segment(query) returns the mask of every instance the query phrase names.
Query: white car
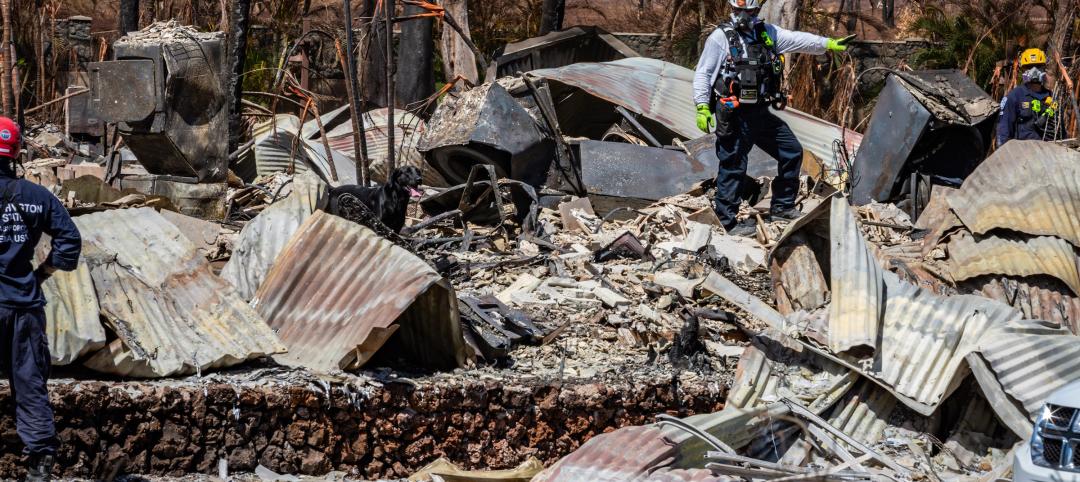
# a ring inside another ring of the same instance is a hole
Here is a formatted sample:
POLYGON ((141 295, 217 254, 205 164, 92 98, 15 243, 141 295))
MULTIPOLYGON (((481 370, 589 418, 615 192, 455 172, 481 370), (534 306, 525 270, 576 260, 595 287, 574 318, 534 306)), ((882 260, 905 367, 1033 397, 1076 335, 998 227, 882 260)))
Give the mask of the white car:
POLYGON ((1080 381, 1065 386, 1052 394, 1048 399, 1036 421, 1033 434, 1029 442, 1023 444, 1017 452, 1013 464, 1014 482, 1080 482, 1080 381))

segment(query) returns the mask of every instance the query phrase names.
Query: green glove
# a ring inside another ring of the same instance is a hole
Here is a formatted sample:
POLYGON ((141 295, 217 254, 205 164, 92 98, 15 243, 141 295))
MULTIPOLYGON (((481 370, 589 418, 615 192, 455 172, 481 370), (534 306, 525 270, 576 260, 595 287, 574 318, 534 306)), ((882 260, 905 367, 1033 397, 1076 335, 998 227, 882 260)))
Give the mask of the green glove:
POLYGON ((826 46, 827 50, 836 51, 846 51, 848 42, 854 39, 856 35, 853 34, 840 39, 828 39, 826 46))
POLYGON ((712 131, 715 125, 715 118, 708 105, 706 104, 697 104, 697 127, 704 132, 708 133, 712 131))

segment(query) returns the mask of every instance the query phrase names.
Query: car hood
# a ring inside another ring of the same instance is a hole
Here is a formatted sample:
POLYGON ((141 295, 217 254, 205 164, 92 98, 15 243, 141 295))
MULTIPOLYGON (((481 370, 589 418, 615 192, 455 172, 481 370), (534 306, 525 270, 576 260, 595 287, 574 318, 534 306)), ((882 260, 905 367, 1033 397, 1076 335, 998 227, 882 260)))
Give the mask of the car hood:
POLYGON ((1053 393, 1048 397, 1047 402, 1051 404, 1076 408, 1080 408, 1080 379, 1062 387, 1053 393))

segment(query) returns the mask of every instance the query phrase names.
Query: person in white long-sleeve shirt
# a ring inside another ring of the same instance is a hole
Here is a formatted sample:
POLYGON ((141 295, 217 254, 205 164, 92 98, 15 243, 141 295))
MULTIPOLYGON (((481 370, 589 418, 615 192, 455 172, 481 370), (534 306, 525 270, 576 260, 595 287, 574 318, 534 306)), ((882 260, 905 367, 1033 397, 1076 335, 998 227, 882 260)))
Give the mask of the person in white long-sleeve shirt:
POLYGON ((837 40, 805 32, 791 31, 761 21, 757 16, 763 0, 729 0, 733 10, 731 21, 720 25, 708 38, 696 68, 694 80, 694 100, 697 107, 697 125, 705 133, 714 129, 717 135, 716 148, 720 162, 714 208, 718 217, 729 233, 736 235, 753 235, 756 231, 753 221, 737 222, 741 188, 746 176, 747 156, 752 146, 756 145, 778 161, 778 174, 772 181, 771 217, 791 220, 801 215, 794 206, 803 154, 803 148, 788 126, 767 108, 771 105, 779 109, 786 105, 786 94, 781 89, 784 53, 822 54, 828 50, 843 51, 853 36, 837 40))

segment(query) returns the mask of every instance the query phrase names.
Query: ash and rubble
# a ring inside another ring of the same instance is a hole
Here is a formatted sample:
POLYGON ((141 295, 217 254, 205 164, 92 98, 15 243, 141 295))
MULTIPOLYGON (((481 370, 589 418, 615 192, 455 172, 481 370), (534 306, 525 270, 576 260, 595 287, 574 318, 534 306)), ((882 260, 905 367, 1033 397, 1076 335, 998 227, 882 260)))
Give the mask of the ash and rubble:
MULTIPOLYGON (((1007 477, 1018 442, 1028 438, 1036 412, 1050 391, 1080 377, 1080 303, 1075 206, 1063 200, 1080 198, 1080 153, 1060 144, 1012 141, 972 168, 960 186, 934 185, 929 201, 913 199, 900 174, 952 172, 938 157, 913 168, 907 158, 917 142, 949 143, 948 136, 922 136, 922 130, 978 131, 993 117, 992 104, 952 74, 933 73, 891 81, 892 96, 920 101, 937 121, 912 131, 903 151, 883 156, 881 143, 794 110, 782 112, 808 151, 797 207, 807 215, 792 223, 767 221, 768 178, 755 179, 740 216, 760 221, 756 238, 726 235, 710 207, 717 162, 694 128, 688 69, 634 56, 618 59, 543 68, 450 95, 429 119, 399 117, 399 161, 423 170, 427 194, 411 206, 405 230, 396 235, 367 216, 340 218, 323 212, 329 187, 356 181, 346 109, 325 114, 325 128, 284 115, 253 127, 252 141, 233 156, 225 183, 214 166, 143 166, 129 149, 96 156, 52 125, 27 130, 36 159, 23 166, 26 177, 50 188, 77 218, 87 255, 74 273, 58 275, 45 285, 53 363, 78 376, 52 385, 77 385, 100 376, 109 383, 154 386, 310 387, 314 391, 375 391, 397 383, 431 390, 477 384, 609 387, 667 384, 675 394, 694 392, 700 408, 723 404, 722 411, 692 411, 675 401, 653 420, 596 424, 544 461, 524 460, 525 450, 504 449, 518 458, 434 461, 448 449, 424 454, 423 462, 369 470, 357 459, 323 459, 312 465, 261 452, 224 471, 233 480, 295 480, 288 473, 353 479, 360 474, 426 480, 455 475, 493 480, 667 480, 800 479, 982 481, 1007 477), (1048 186, 1017 186, 1016 165, 1048 186), (214 176, 211 182, 191 182, 194 174, 214 176)), ((175 25, 157 25, 128 38, 128 44, 216 39, 175 25)), ((384 178, 388 169, 385 130, 365 130, 376 172, 384 178)), ((873 116, 870 129, 888 129, 890 116, 873 116)), ((122 470, 143 474, 157 467, 145 461, 122 470)), ((221 473, 205 456, 197 470, 221 473)), ((751 173, 768 161, 754 152, 751 173)))

